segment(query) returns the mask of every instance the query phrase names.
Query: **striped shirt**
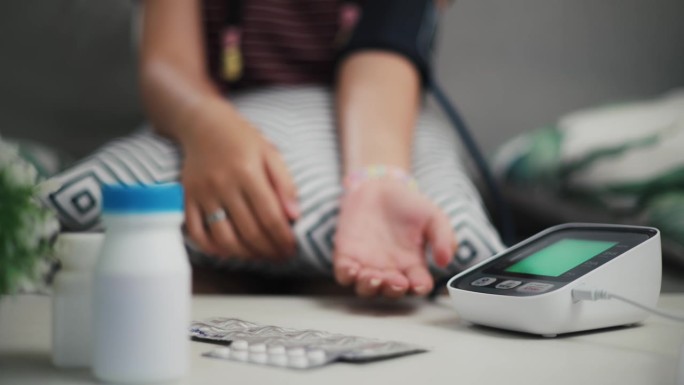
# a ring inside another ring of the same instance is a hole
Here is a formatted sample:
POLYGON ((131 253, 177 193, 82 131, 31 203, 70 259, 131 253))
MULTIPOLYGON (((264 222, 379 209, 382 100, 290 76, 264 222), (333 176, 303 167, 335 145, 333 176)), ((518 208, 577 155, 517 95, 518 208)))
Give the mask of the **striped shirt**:
MULTIPOLYGON (((231 87, 245 87, 263 85, 286 84, 327 83, 332 81, 336 51, 335 42, 339 32, 342 7, 349 4, 339 0, 243 0, 240 22, 241 36, 240 47, 244 65, 243 75, 239 82, 231 87)), ((227 26, 227 13, 229 0, 203 0, 203 20, 209 68, 212 78, 225 88, 227 84, 220 75, 223 45, 223 32, 227 26)))

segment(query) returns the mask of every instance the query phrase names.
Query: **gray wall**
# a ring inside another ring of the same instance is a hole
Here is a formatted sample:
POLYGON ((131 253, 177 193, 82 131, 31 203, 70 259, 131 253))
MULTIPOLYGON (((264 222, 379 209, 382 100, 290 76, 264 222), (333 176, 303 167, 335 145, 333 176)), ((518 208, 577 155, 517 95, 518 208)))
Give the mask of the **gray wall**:
POLYGON ((653 96, 676 86, 684 86, 684 0, 457 0, 455 5, 447 14, 443 24, 438 64, 438 73, 444 86, 459 106, 472 127, 473 133, 485 149, 490 151, 505 140, 522 131, 552 123, 560 114, 598 103, 653 96))
POLYGON ((87 149, 102 143, 107 138, 128 132, 142 121, 136 84, 134 51, 131 44, 132 2, 125 0, 13 0, 0 2, 0 136, 22 136, 56 145, 76 155, 84 155, 87 149))
MULTIPOLYGON (((446 14, 440 37, 438 72, 449 94, 453 96, 485 149, 489 151, 516 133, 553 122, 558 115, 577 108, 601 102, 651 96, 684 83, 684 0, 459 0, 446 14)), ((132 2, 124 0, 95 1, 89 0, 14 0, 0 3, 0 134, 27 136, 58 144, 73 152, 82 152, 83 146, 100 143, 104 137, 130 131, 141 119, 134 72, 135 60, 130 48, 131 12, 132 2)))

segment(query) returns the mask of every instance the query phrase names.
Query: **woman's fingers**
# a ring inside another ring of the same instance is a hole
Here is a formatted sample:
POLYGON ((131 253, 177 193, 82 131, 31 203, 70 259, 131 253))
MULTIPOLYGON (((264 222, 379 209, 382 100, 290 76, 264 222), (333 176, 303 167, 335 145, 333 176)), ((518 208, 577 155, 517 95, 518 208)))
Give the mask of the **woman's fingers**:
POLYGON ((426 295, 432 290, 434 283, 432 278, 430 274, 425 266, 420 264, 416 264, 405 269, 404 274, 408 278, 410 286, 410 290, 417 295, 426 295))
POLYGON ((385 277, 383 280, 382 295, 388 298, 393 298, 395 299, 403 297, 407 293, 410 284, 407 277, 400 272, 399 271, 391 269, 385 272, 385 277))
POLYGON ((197 203, 191 198, 186 195, 185 202, 185 223, 186 229, 192 240, 203 252, 210 255, 214 255, 219 252, 211 240, 204 225, 203 215, 197 203))
POLYGON ((355 288, 357 296, 367 298, 376 296, 380 292, 383 281, 383 271, 374 268, 364 267, 359 273, 355 288))
POLYGON ((234 257, 241 258, 253 257, 253 253, 244 245, 242 243, 238 237, 230 220, 227 216, 225 219, 209 223, 206 225, 210 232, 214 241, 220 248, 219 255, 226 258, 234 257))
POLYGON ((266 178, 253 177, 245 186, 244 194, 246 199, 253 214, 257 219, 265 237, 263 237, 271 240, 276 249, 276 256, 289 256, 294 254, 296 250, 296 245, 295 238, 286 215, 281 206, 276 193, 266 178))
POLYGON ((439 267, 445 267, 450 263, 453 258, 455 251, 456 240, 448 219, 444 213, 437 207, 434 207, 433 213, 430 218, 425 229, 425 238, 431 247, 434 261, 439 267))
POLYGON ((337 282, 343 286, 348 286, 354 283, 361 268, 361 266, 352 256, 341 254, 336 251, 336 255, 334 257, 334 275, 337 282))
POLYGON ((298 202, 297 189, 287 167, 280 154, 274 147, 266 157, 266 169, 268 176, 270 182, 275 189, 280 203, 284 210, 290 220, 296 220, 300 215, 300 210, 298 202))
POLYGON ((255 214, 251 209, 246 197, 242 192, 235 191, 235 196, 223 202, 224 206, 230 214, 234 226, 237 232, 239 239, 255 254, 261 257, 271 258, 279 254, 276 246, 271 241, 259 224, 255 214))
MULTIPOLYGON (((253 254, 236 235, 230 216, 220 198, 212 196, 207 194, 202 197, 200 205, 202 216, 202 224, 210 236, 211 241, 216 251, 215 253, 225 258, 232 257, 237 257, 244 258, 249 257, 253 254), (215 215, 219 215, 219 217, 208 221, 207 219, 215 215), (223 216, 218 214, 223 212, 223 216)), ((220 190, 225 194, 229 194, 229 190, 220 190)))

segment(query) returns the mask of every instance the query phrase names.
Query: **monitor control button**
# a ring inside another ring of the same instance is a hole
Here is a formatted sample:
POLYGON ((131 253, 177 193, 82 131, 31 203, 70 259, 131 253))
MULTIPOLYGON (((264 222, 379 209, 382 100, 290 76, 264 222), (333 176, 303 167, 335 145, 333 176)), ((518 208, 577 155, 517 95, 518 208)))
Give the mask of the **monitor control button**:
POLYGON ((523 293, 532 294, 537 294, 545 292, 551 289, 555 285, 551 284, 538 282, 531 282, 523 285, 517 288, 516 291, 523 293))
POLYGON ((511 289, 516 287, 522 284, 522 282, 520 281, 511 280, 507 280, 500 283, 495 286, 496 289, 511 289))
POLYGON ((496 280, 495 278, 489 277, 483 277, 472 281, 470 285, 480 287, 489 285, 495 282, 496 280))

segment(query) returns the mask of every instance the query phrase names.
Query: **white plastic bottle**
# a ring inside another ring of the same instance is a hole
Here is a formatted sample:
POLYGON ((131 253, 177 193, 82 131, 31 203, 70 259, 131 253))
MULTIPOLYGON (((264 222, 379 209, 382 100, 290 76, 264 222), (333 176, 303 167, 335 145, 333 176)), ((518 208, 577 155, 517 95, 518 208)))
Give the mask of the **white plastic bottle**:
POLYGON ((180 229, 183 217, 183 194, 181 186, 177 184, 144 186, 104 186, 102 190, 105 239, 95 270, 94 280, 93 325, 94 343, 93 370, 96 377, 107 382, 136 383, 169 381, 182 377, 188 369, 191 284, 191 272, 180 229))
POLYGON ((61 268, 55 277, 52 298, 52 360, 54 365, 60 367, 90 367, 92 352, 91 324, 92 304, 92 279, 93 271, 103 240, 103 233, 63 233, 58 236, 56 247, 56 258, 61 262, 61 268))

